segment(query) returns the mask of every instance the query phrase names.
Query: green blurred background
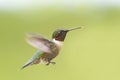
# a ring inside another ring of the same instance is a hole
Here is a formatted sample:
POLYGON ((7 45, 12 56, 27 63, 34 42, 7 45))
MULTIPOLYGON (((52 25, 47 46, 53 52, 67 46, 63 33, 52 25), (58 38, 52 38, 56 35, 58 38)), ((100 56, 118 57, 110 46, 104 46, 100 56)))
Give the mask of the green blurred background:
POLYGON ((47 1, 49 0, 42 1, 38 0, 32 1, 34 0, 21 0, 23 1, 17 0, 5 0, 0 2, 0 80, 120 80, 120 8, 120 4, 118 0, 109 1, 99 0, 94 1, 94 0, 85 1, 81 0, 80 2, 77 0, 65 0, 67 1, 62 0, 54 1, 56 0, 47 1), (63 28, 65 29, 73 27, 77 27, 78 26, 82 26, 82 29, 74 31, 68 33, 66 38, 62 49, 59 55, 52 61, 56 61, 56 65, 52 65, 48 66, 40 64, 33 66, 31 66, 23 70, 19 70, 22 65, 35 53, 36 49, 28 45, 25 41, 25 32, 36 32, 41 34, 45 36, 50 39, 53 31, 58 28, 63 28))

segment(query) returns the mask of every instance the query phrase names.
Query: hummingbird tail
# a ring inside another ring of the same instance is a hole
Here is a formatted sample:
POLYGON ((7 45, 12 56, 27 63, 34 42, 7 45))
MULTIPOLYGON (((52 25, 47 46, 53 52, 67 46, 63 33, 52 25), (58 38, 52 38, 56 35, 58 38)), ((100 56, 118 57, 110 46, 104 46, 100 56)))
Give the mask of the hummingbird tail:
POLYGON ((32 64, 32 62, 30 62, 21 67, 21 70, 32 64))

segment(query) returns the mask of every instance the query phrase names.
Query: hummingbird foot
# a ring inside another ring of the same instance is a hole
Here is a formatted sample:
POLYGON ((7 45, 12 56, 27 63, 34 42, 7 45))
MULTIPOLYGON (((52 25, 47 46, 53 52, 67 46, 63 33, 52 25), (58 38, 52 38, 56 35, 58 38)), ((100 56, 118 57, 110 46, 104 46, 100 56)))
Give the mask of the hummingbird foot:
POLYGON ((48 62, 46 65, 48 66, 50 63, 54 65, 57 63, 54 62, 48 62))
POLYGON ((54 65, 57 63, 53 62, 49 62, 54 65))

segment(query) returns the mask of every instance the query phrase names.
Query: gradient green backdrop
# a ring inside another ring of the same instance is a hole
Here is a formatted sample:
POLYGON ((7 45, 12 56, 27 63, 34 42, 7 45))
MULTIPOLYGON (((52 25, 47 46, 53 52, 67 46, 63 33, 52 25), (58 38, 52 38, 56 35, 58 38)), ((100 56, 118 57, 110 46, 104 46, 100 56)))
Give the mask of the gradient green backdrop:
POLYGON ((90 7, 78 6, 77 8, 73 9, 66 9, 55 6, 52 6, 48 8, 48 7, 41 9, 32 9, 9 12, 5 11, 1 11, 0 14, 0 80, 120 80, 120 8, 114 7, 105 8, 95 7, 90 7), (39 64, 34 66, 31 66, 23 70, 19 70, 22 65, 33 55, 36 50, 36 49, 28 45, 25 41, 25 33, 28 32, 36 32, 41 34, 45 36, 50 39, 53 31, 58 28, 63 28, 65 29, 73 27, 77 27, 78 26, 82 26, 83 28, 79 30, 72 31, 68 33, 59 56, 58 56, 52 61, 56 61, 56 65, 53 65, 47 66, 39 64))

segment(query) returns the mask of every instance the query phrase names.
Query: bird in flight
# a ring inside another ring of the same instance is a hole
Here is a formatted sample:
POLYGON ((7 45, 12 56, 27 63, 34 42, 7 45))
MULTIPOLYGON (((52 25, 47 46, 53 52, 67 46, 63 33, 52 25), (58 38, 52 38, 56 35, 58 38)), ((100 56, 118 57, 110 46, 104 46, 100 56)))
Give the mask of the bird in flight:
POLYGON ((51 61, 51 60, 56 57, 59 53, 61 49, 62 45, 63 41, 64 42, 66 35, 68 32, 74 30, 82 28, 80 27, 74 27, 76 28, 63 29, 59 29, 55 30, 52 36, 52 38, 53 39, 49 40, 42 36, 35 33, 27 33, 27 37, 26 40, 28 43, 29 44, 34 47, 38 49, 36 53, 23 65, 21 69, 23 69, 28 66, 40 63, 43 63, 47 65, 51 64, 55 64, 56 63, 51 61))

